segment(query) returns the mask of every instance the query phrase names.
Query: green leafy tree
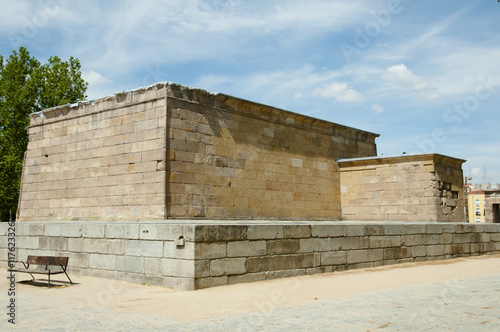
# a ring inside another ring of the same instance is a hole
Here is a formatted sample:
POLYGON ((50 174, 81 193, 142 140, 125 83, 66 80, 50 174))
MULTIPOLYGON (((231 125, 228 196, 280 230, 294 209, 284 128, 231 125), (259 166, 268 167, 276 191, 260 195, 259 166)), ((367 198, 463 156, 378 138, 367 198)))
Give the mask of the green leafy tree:
POLYGON ((5 59, 0 55, 0 220, 8 220, 14 217, 17 208, 23 160, 28 141, 27 128, 29 124, 29 115, 47 108, 75 102, 86 99, 85 93, 88 85, 81 77, 81 66, 79 60, 72 57, 67 61, 62 61, 56 56, 49 58, 48 62, 42 65, 38 60, 31 56, 24 47, 20 47, 18 51, 13 51, 9 58, 5 59))

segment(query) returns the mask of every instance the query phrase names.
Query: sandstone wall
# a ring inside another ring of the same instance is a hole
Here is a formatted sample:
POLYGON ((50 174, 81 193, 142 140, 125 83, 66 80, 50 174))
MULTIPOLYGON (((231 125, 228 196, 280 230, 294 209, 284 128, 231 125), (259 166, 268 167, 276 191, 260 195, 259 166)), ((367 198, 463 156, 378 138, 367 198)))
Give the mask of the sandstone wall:
POLYGON ((499 192, 493 193, 495 192, 489 192, 487 196, 486 194, 485 201, 485 222, 488 223, 500 223, 500 194, 499 192))
POLYGON ((80 220, 97 219, 104 220, 165 218, 165 174, 166 144, 165 140, 166 124, 165 90, 153 88, 146 90, 140 90, 122 94, 92 102, 81 103, 77 105, 53 108, 32 116, 29 130, 29 143, 24 162, 18 220, 80 220))
POLYGON ((465 161, 436 154, 427 155, 409 155, 397 157, 344 160, 339 161, 340 169, 342 200, 342 217, 346 220, 416 221, 465 222, 463 183, 461 164, 465 161))
POLYGON ((168 216, 174 218, 267 218, 290 219, 340 219, 339 169, 336 160, 341 157, 368 156, 376 155, 375 139, 377 135, 323 121, 224 95, 212 95, 203 91, 174 86, 169 91, 167 104, 168 122, 168 157, 167 167, 168 191, 168 216))
POLYGON ((137 220, 179 218, 271 218, 294 219, 340 219, 340 190, 337 158, 344 158, 376 155, 375 139, 378 135, 231 97, 173 84, 160 83, 154 86, 76 105, 57 107, 32 116, 29 131, 30 138, 23 171, 18 220, 137 220))

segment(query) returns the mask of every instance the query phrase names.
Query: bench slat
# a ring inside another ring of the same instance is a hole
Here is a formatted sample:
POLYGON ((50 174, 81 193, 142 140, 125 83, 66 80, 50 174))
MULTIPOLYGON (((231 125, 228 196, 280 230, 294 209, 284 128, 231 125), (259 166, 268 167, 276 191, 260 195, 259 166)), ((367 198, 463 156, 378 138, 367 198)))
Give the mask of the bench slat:
POLYGON ((68 257, 45 256, 33 256, 29 255, 27 259, 27 264, 46 265, 58 265, 67 266, 68 261, 68 257))

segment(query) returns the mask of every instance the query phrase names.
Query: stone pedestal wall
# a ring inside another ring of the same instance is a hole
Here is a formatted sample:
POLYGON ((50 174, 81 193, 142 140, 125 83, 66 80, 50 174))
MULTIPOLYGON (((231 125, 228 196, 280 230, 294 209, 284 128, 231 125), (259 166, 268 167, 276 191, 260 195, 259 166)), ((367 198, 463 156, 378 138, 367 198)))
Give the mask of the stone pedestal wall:
POLYGON ((14 233, 7 223, 0 223, 0 261, 5 267, 8 254, 7 238, 15 234, 15 248, 16 260, 25 261, 28 255, 46 255, 69 256, 69 275, 86 275, 116 279, 139 283, 155 284, 182 290, 190 290, 230 284, 378 266, 400 263, 439 260, 478 255, 500 253, 500 224, 410 223, 387 224, 359 222, 314 222, 308 223, 286 222, 273 224, 252 222, 224 223, 216 222, 171 224, 158 222, 22 222, 16 223, 14 233))

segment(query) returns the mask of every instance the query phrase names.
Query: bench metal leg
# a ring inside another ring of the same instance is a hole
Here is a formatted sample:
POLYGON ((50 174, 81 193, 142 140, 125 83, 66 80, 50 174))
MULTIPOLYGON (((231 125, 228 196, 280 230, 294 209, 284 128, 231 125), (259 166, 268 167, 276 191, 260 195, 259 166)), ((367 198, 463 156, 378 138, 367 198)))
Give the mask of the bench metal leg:
POLYGON ((70 282, 71 286, 73 283, 66 271, 67 267, 65 267, 61 265, 60 265, 63 271, 67 277, 70 282))

